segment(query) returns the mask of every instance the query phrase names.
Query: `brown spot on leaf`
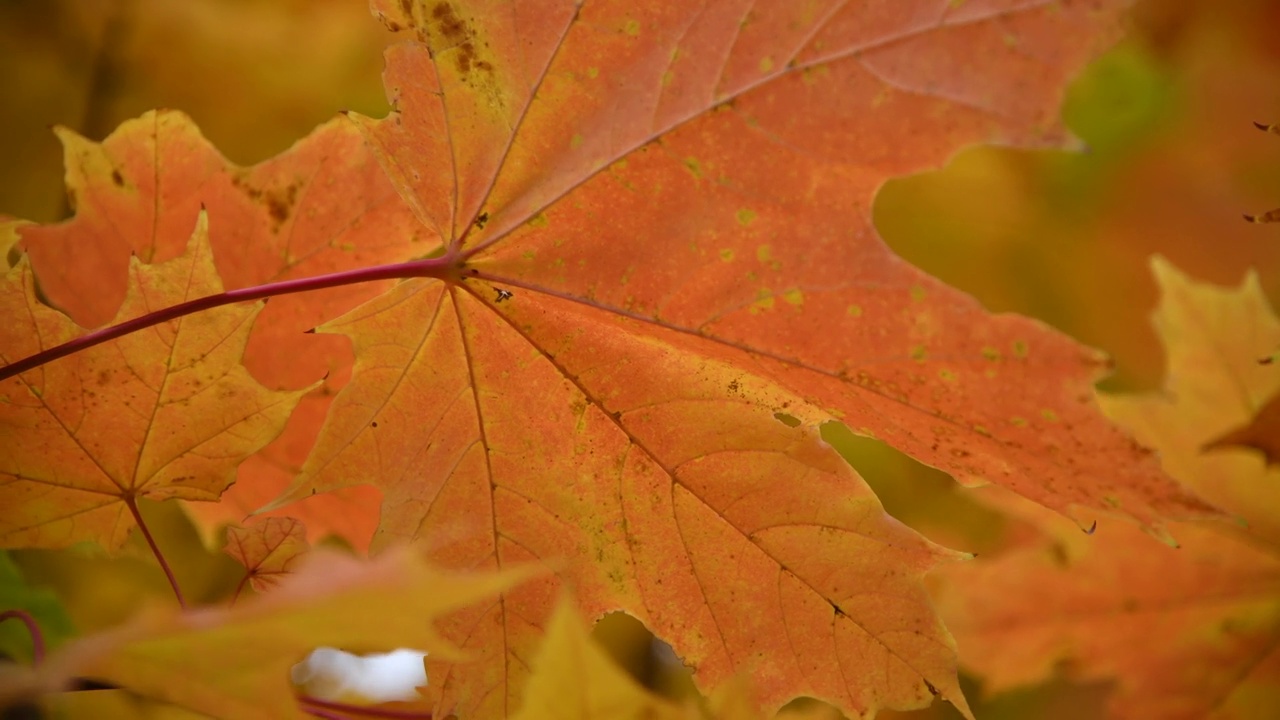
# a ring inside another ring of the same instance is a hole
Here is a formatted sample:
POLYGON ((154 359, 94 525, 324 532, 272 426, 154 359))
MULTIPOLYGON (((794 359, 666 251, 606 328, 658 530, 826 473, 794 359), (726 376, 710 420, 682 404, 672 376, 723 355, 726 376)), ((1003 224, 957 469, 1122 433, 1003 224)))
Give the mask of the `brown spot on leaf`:
POLYGON ((463 21, 458 17, 453 8, 448 2, 439 2, 433 7, 432 16, 436 22, 436 28, 442 37, 455 42, 460 43, 469 36, 468 29, 463 21))
POLYGON ((481 47, 488 48, 487 44, 480 41, 474 28, 466 21, 461 18, 449 2, 436 2, 431 11, 431 24, 432 38, 431 49, 433 58, 438 51, 453 50, 455 66, 466 83, 471 84, 467 77, 477 70, 491 75, 494 69, 491 62, 480 58, 481 47))
POLYGON ((460 73, 465 74, 470 72, 472 61, 475 55, 474 47, 472 43, 468 42, 461 45, 456 56, 457 65, 460 73))
POLYGON ((277 226, 282 224, 289 218, 293 205, 296 200, 296 186, 291 185, 282 193, 271 193, 266 196, 266 202, 269 214, 277 226))
POLYGON ((118 187, 122 187, 125 185, 123 176, 118 169, 113 169, 111 177, 114 184, 118 187))
POLYGON ((291 184, 282 188, 260 188, 252 185, 241 176, 237 176, 232 179, 233 186, 245 193, 251 200, 262 205, 273 222, 274 229, 278 229, 290 216, 297 200, 298 190, 298 184, 291 184))

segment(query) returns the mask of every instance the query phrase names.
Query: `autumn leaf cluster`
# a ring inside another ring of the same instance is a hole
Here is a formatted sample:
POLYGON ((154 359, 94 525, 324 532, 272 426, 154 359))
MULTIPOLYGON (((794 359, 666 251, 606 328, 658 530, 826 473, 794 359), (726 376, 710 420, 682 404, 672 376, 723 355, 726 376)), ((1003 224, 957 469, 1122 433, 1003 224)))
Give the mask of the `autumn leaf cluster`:
MULTIPOLYGON (((363 717, 358 701, 312 697, 288 684, 289 667, 319 645, 369 652, 408 646, 429 652, 423 700, 391 711, 412 717, 766 717, 798 697, 817 698, 853 718, 944 703, 972 718, 961 670, 995 693, 1056 678, 1112 684, 1106 707, 1116 718, 1268 717, 1280 707, 1280 501, 1275 448, 1280 326, 1255 275, 1229 290, 1196 282, 1161 257, 1149 261, 1162 295, 1155 321, 1170 369, 1162 393, 1097 395, 1108 359, 1037 319, 986 310, 976 299, 900 259, 877 234, 871 203, 887 179, 937 167, 968 143, 1058 147, 1069 139, 1058 118, 1068 81, 1121 37, 1126 2, 775 2, 372 0, 373 14, 400 39, 385 51, 386 118, 344 112, 271 159, 245 168, 225 159, 182 112, 159 109, 123 123, 99 143, 60 127, 73 218, 55 224, 1 223, 0 538, 5 548, 121 552, 145 542, 182 607, 139 607, 133 618, 0 673, 0 703, 41 703, 72 716, 107 713, 78 691, 92 683, 123 691, 124 714, 180 712, 227 718, 363 717), (965 512, 999 523, 998 538, 895 520, 855 467, 854 435, 899 452, 964 484, 965 512), (586 623, 621 610, 671 645, 705 698, 660 698, 610 664, 586 623), (243 567, 231 592, 186 594, 148 517, 157 501, 180 505, 204 536, 243 567)), ((19 597, 5 626, 35 617, 19 597)))

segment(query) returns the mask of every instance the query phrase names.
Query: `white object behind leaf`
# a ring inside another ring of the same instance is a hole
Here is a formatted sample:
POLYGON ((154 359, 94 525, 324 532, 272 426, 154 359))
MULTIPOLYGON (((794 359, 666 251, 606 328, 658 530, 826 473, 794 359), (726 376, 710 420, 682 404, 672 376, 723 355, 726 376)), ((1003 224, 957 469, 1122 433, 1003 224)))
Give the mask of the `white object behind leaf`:
POLYGON ((391 652, 360 656, 330 647, 316 648, 304 661, 293 666, 291 676, 293 683, 309 696, 328 701, 379 703, 393 701, 409 701, 421 699, 416 689, 428 683, 424 662, 426 652, 409 649, 399 649, 391 652))

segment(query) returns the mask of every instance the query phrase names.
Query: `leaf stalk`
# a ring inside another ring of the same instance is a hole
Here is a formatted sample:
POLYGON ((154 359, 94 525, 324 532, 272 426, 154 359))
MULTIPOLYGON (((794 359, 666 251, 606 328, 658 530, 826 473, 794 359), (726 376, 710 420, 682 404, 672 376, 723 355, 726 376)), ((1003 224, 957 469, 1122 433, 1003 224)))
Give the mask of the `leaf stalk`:
POLYGON ((38 666, 42 663, 45 653, 45 645, 43 636, 38 623, 30 613, 21 609, 12 609, 0 612, 0 622, 11 619, 16 619, 20 621, 26 626, 32 642, 32 653, 33 665, 38 666))
POLYGON ((446 255, 440 257, 358 269, 270 283, 227 291, 177 304, 90 332, 69 341, 0 367, 0 382, 58 359, 158 324, 196 313, 235 303, 267 299, 271 297, 389 279, 406 279, 418 277, 434 277, 447 280, 461 263, 457 255, 446 255))
POLYGON ((144 537, 162 569, 174 593, 180 607, 185 610, 187 606, 181 590, 171 569, 150 532, 141 515, 135 498, 131 496, 125 498, 125 502, 144 537))

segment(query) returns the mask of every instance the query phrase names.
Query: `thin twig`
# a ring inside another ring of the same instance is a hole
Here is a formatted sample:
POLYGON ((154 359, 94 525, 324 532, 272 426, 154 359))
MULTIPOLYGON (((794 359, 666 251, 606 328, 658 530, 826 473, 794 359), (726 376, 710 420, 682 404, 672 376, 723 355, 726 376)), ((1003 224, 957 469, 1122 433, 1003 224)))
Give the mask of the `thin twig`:
POLYGON ((132 514, 145 539, 165 574, 178 602, 179 606, 185 609, 186 605, 183 595, 172 571, 146 525, 142 517, 134 497, 130 496, 123 499, 132 514))
POLYGON ((13 609, 0 612, 0 622, 10 619, 16 619, 20 621, 26 626, 32 641, 32 653, 33 665, 39 666, 44 659, 45 649, 44 639, 38 623, 30 613, 21 609, 13 609))
POLYGON ((444 277, 458 261, 455 257, 444 256, 436 258, 359 269, 265 284, 227 291, 177 304, 110 326, 93 331, 0 368, 0 380, 13 377, 52 361, 158 324, 192 314, 236 303, 265 299, 275 296, 311 291, 381 280, 420 277, 444 277))
POLYGON ((376 718, 385 718, 395 720, 431 720, 432 716, 431 712, 423 712, 391 709, 357 705, 327 701, 305 695, 299 695, 298 699, 304 706, 329 710, 345 714, 376 718))

